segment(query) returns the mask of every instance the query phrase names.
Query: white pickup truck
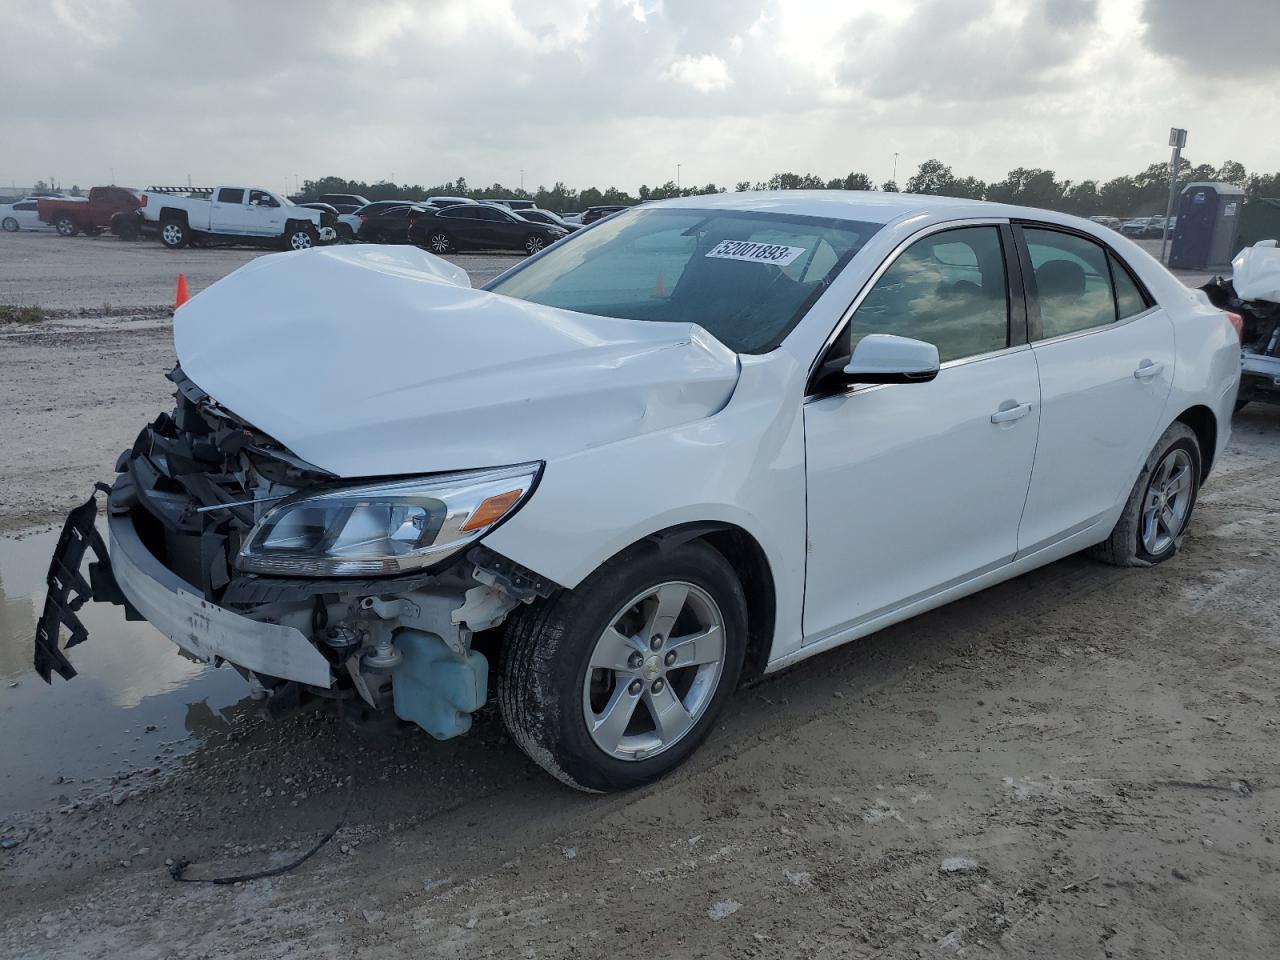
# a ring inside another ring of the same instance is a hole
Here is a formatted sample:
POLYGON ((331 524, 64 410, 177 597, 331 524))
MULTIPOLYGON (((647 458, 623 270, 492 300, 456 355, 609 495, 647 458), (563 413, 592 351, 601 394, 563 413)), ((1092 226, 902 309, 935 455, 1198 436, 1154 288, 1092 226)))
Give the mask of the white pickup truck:
POLYGON ((139 213, 146 224, 157 230, 162 244, 172 249, 180 249, 195 240, 219 238, 236 242, 258 242, 294 250, 309 249, 326 237, 333 239, 334 224, 324 222, 333 218, 320 210, 298 206, 280 194, 258 187, 221 186, 205 191, 191 191, 184 195, 168 190, 143 190, 139 213))

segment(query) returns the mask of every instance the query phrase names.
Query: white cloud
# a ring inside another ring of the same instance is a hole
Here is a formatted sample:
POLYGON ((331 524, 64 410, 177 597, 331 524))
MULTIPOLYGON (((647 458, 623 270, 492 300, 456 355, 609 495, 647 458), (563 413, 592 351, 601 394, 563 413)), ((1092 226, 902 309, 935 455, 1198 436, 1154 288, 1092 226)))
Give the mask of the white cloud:
POLYGON ((664 78, 670 79, 704 93, 727 89, 732 83, 726 62, 714 53, 699 56, 686 56, 672 63, 664 73, 664 78))

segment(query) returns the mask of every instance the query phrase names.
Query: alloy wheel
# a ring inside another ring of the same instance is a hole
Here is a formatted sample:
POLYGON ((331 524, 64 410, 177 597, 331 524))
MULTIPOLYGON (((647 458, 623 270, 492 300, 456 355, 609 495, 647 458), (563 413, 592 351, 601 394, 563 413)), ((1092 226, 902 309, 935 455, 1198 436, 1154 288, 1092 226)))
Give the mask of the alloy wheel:
POLYGON ((1178 448, 1169 452, 1160 462, 1152 474, 1143 503, 1140 535, 1143 547, 1148 554, 1155 556, 1167 551, 1181 533, 1190 511, 1193 490, 1192 473, 1194 467, 1190 456, 1184 449, 1178 448))
POLYGON ((526 239, 525 245, 527 252, 531 255, 538 253, 545 246, 543 239, 537 236, 532 236, 526 239))
POLYGON ((428 243, 433 253, 442 254, 448 252, 450 244, 447 235, 441 233, 437 233, 430 236, 428 243))
POLYGON ((592 740, 604 753, 621 760, 645 760, 669 749, 693 729, 714 698, 723 670, 725 655, 725 624, 720 608, 705 590, 685 581, 672 581, 658 584, 628 602, 612 618, 593 649, 582 693, 583 717, 592 740))
POLYGON ((297 231, 290 237, 290 244, 293 250, 301 250, 310 249, 313 245, 311 235, 305 231, 297 231))
POLYGON ((72 236, 75 232, 75 226, 74 222, 68 218, 62 218, 57 221, 56 228, 57 232, 63 236, 72 236))
POLYGON ((162 235, 164 242, 171 245, 179 243, 182 238, 182 230, 180 226, 170 223, 163 228, 162 235))

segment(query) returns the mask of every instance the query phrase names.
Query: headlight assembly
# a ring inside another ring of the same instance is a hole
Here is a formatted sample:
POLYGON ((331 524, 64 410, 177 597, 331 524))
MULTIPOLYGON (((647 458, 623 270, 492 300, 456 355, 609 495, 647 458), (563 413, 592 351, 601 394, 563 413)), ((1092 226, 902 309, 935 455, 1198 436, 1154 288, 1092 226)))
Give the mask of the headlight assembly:
POLYGON ((335 489, 286 501, 267 512, 252 529, 235 562, 243 572, 310 577, 380 576, 406 573, 438 562, 478 539, 521 506, 532 489, 542 466, 534 463, 493 470, 460 473, 335 489))

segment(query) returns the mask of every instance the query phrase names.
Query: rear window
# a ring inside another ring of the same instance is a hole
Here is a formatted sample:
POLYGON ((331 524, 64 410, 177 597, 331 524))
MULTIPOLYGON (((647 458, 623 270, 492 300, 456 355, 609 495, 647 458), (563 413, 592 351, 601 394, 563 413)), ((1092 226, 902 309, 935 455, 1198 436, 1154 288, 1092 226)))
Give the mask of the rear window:
POLYGON ((637 320, 698 323, 731 349, 744 353, 765 353, 778 345, 845 264, 881 225, 856 221, 766 213, 677 209, 631 210, 553 246, 542 255, 485 288, 507 296, 579 312, 637 320))

